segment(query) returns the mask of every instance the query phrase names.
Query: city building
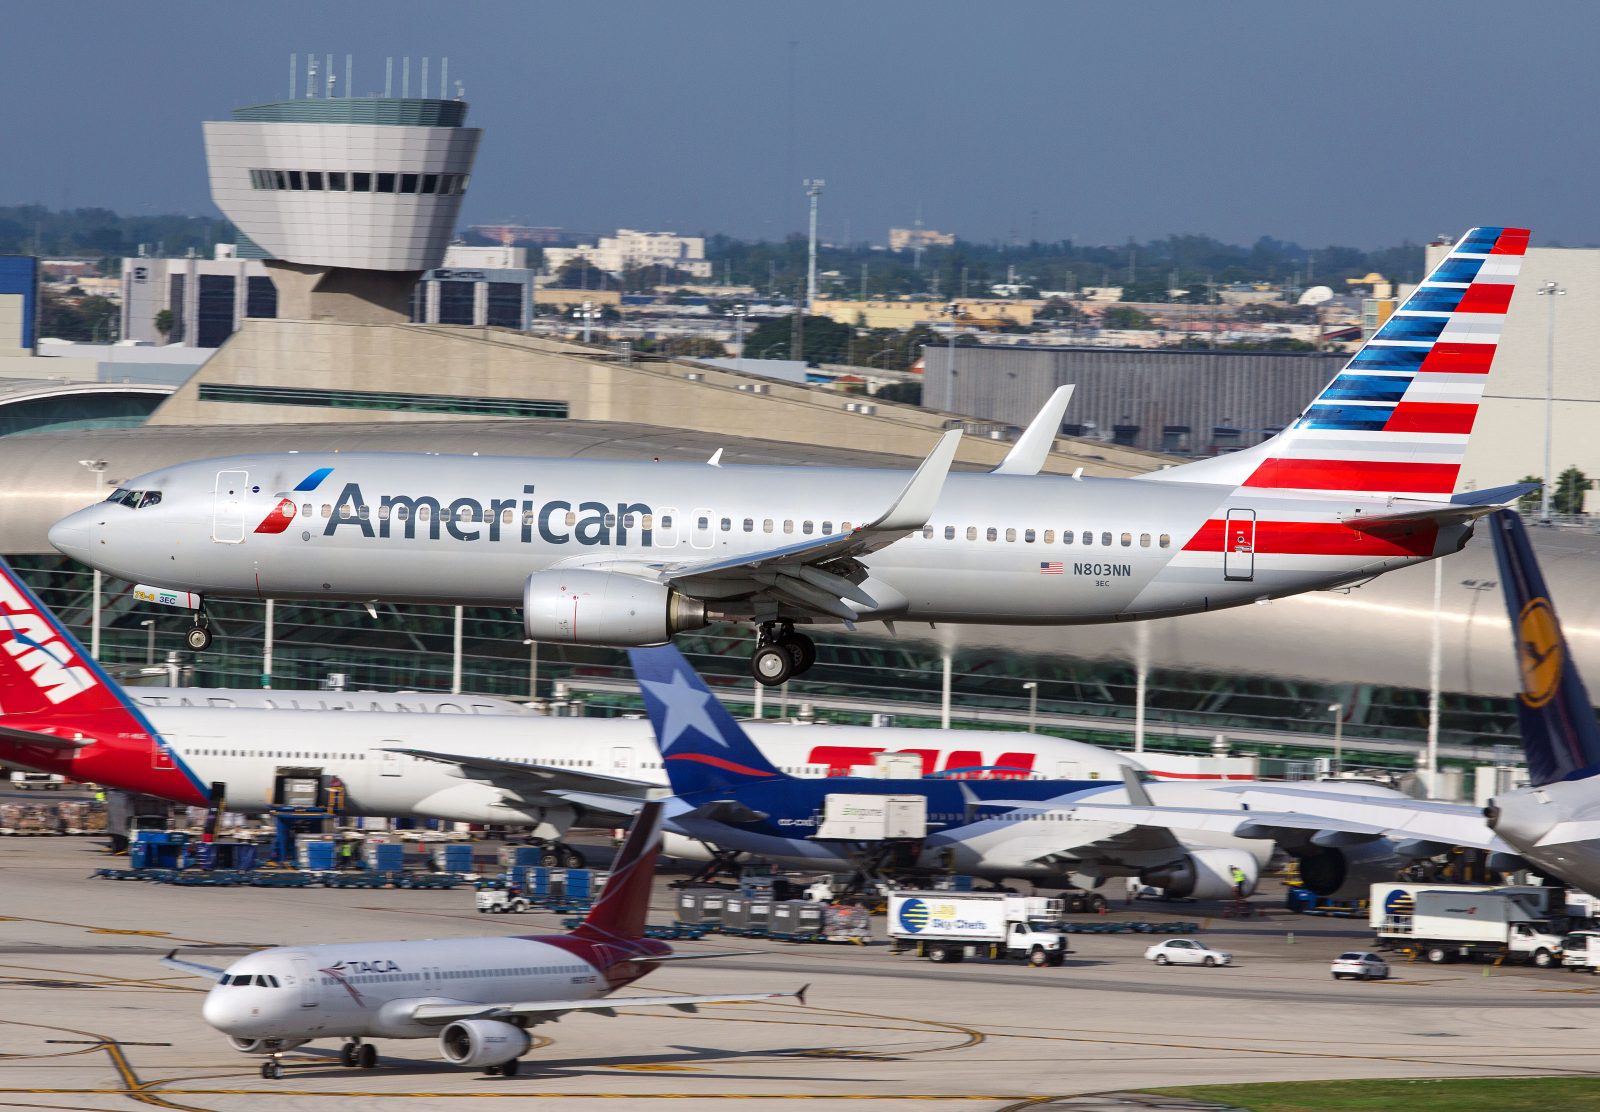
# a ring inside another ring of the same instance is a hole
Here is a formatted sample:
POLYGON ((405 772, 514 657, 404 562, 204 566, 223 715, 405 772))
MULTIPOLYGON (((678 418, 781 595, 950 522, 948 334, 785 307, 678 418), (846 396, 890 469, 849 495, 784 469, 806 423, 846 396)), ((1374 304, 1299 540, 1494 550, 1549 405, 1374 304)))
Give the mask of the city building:
POLYGON ((278 316, 298 320, 338 320, 353 323, 393 323, 409 319, 413 288, 423 273, 441 265, 456 224, 482 132, 464 126, 467 108, 464 101, 405 97, 346 97, 290 100, 235 109, 228 121, 206 121, 204 131, 212 199, 240 232, 239 256, 263 259, 278 291, 278 316))
POLYGON ((0 356, 24 356, 32 354, 37 342, 37 327, 39 275, 39 260, 30 256, 0 256, 0 356))
POLYGON ((218 244, 213 258, 124 258, 121 281, 121 337, 143 343, 219 348, 247 317, 270 319, 278 316, 278 289, 262 258, 239 258, 234 245, 218 244))
POLYGON ((558 227, 541 227, 510 224, 472 225, 467 228, 468 234, 495 241, 505 246, 537 247, 554 246, 569 238, 568 233, 558 227))
POLYGON ((954 246, 956 235, 922 227, 898 228, 889 229, 889 249, 893 251, 914 250, 934 246, 954 246))
MULTIPOLYGON (((838 323, 872 328, 904 330, 920 325, 950 324, 950 300, 841 300, 820 298, 811 303, 810 315, 829 317, 838 323)), ((1028 327, 1033 324, 1036 310, 1044 304, 1035 300, 961 298, 955 300, 957 326, 973 328, 1028 327)))
POLYGON ((698 278, 711 278, 714 264, 705 259, 704 239, 700 237, 683 237, 670 232, 646 232, 620 228, 614 236, 599 237, 596 243, 567 248, 547 247, 544 251, 545 268, 553 273, 572 261, 582 257, 598 270, 617 275, 626 270, 657 266, 684 272, 698 278))

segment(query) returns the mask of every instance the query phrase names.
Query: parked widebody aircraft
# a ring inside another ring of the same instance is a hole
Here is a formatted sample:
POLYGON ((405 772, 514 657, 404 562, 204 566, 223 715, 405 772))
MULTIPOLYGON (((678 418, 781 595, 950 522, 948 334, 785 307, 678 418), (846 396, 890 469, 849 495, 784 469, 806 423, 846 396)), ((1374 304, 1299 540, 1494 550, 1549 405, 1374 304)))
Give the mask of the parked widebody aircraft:
POLYGON ((1064 625, 1146 619, 1199 612, 1344 585, 1459 550, 1477 518, 1524 487, 1452 494, 1528 238, 1525 229, 1473 228, 1290 427, 1259 446, 1129 479, 1039 475, 1066 404, 1061 391, 994 474, 948 474, 960 433, 947 432, 914 475, 888 470, 704 465, 391 453, 281 453, 228 457, 169 467, 125 481, 106 501, 62 519, 49 534, 58 550, 139 586, 139 597, 197 610, 189 643, 199 650, 211 642, 203 610, 206 596, 521 605, 530 639, 623 647, 657 644, 713 621, 751 622, 760 633, 751 668, 761 683, 778 684, 810 667, 816 650, 797 624, 860 621, 1064 625))
POLYGON ((654 869, 659 850, 660 804, 646 804, 616 856, 602 896, 571 934, 372 942, 276 947, 251 953, 223 969, 168 956, 164 964, 215 981, 201 1009, 205 1022, 228 1036, 239 1052, 266 1056, 261 1075, 272 1080, 282 1076, 282 1053, 318 1039, 343 1038, 341 1059, 346 1066, 375 1067, 378 1057, 368 1038, 437 1039, 441 1055, 452 1064, 508 1077, 518 1073, 520 1058, 532 1047, 527 1028, 582 1010, 612 1014, 619 1008, 665 1007, 693 1013, 701 1005, 804 999, 804 991, 614 997, 610 995, 670 961, 726 956, 714 953, 674 953, 669 945, 644 935, 654 869))
MULTIPOLYGON (((552 858, 573 857, 558 841, 574 823, 614 825, 617 816, 579 795, 601 793, 642 799, 667 785, 646 720, 547 717, 507 713, 443 713, 443 706, 494 706, 471 697, 368 693, 339 697, 330 705, 352 709, 283 709, 302 697, 320 702, 328 693, 257 692, 122 688, 91 660, 83 646, 0 560, 0 760, 14 765, 199 806, 211 801, 213 784, 222 784, 230 807, 247 812, 272 806, 282 776, 315 776, 342 783, 347 814, 435 818, 528 827, 533 836, 553 841, 552 858)), ((883 751, 914 753, 927 771, 958 777, 1021 778, 1043 776, 1115 780, 1127 758, 1072 740, 1026 734, 753 723, 749 728, 773 761, 799 776, 843 775, 883 751)))
MULTIPOLYGON (((830 795, 919 796, 926 800, 928 831, 897 863, 900 867, 1050 883, 1098 883, 1112 876, 1136 876, 1176 897, 1221 898, 1235 891, 1234 868, 1244 872, 1249 890, 1276 848, 1272 835, 1131 818, 1119 810, 1135 802, 1149 808, 1231 808, 1236 821, 1241 813, 1232 792, 1250 789, 1267 797, 1299 790, 1290 784, 1201 785, 1157 782, 1131 764, 1122 767, 1120 781, 1056 780, 978 781, 860 777, 802 781, 773 766, 719 703, 675 647, 630 650, 674 794, 667 802, 668 849, 676 856, 694 857, 693 842, 768 860, 827 869, 846 867, 858 860, 863 847, 817 837, 826 799, 830 795), (1082 801, 1110 803, 1111 818, 1084 818, 1075 813, 1082 801)), ((1404 862, 1390 842, 1374 838, 1357 847, 1312 841, 1307 831, 1285 832, 1280 844, 1299 858, 1307 885, 1325 896, 1363 891, 1372 881, 1391 879, 1404 862)), ((1338 797, 1398 799, 1400 794, 1371 784, 1322 785, 1338 797)))

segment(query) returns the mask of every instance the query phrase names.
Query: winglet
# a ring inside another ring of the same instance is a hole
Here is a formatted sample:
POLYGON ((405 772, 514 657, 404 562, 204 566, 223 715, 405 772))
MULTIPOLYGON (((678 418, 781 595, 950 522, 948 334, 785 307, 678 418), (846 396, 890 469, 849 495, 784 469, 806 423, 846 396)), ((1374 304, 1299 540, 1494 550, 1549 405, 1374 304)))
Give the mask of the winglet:
POLYGON ((803 1007, 806 1003, 806 994, 810 986, 809 981, 793 994, 803 1007))
POLYGON ((1138 770, 1131 765, 1123 765, 1122 770, 1122 776, 1129 798, 1130 803, 1146 807, 1153 806, 1152 800, 1144 784, 1139 778, 1138 770))
POLYGON ((992 474, 1037 475, 1046 461, 1076 386, 1064 385, 1055 390, 1000 464, 993 470, 992 474))
POLYGON ((723 448, 719 447, 707 461, 709 466, 721 468, 721 459, 723 452, 723 448))
POLYGON ((926 524, 935 507, 962 437, 962 429, 953 429, 944 433, 938 443, 918 468, 897 499, 881 517, 864 528, 870 530, 896 530, 909 531, 921 528, 926 524))

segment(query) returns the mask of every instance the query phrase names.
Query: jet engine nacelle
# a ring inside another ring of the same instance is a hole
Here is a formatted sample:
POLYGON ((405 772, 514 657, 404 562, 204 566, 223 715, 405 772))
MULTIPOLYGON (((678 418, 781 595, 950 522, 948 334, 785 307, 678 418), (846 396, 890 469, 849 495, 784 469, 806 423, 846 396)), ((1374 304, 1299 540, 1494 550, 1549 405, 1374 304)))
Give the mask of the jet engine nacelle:
POLYGON ((688 861, 705 862, 712 860, 711 852, 703 842, 672 832, 662 832, 662 852, 665 856, 688 861))
POLYGON ((251 1039, 230 1037, 229 1042, 235 1050, 243 1054, 258 1055, 278 1054, 302 1045, 307 1040, 287 1040, 279 1038, 257 1038, 251 1039))
POLYGON ((1235 866, 1244 873, 1243 895, 1249 895, 1255 890, 1259 871, 1255 857, 1245 851, 1225 849, 1194 849, 1179 862, 1143 872, 1139 875, 1142 883, 1162 889, 1167 895, 1178 898, 1223 899, 1231 897, 1236 889, 1232 875, 1235 866))
POLYGON ((526 637, 536 641, 621 647, 634 647, 666 643, 677 633, 707 625, 705 605, 661 583, 627 574, 583 569, 555 570, 531 574, 525 582, 523 608, 526 637))
POLYGON ((441 1033, 439 1039, 442 1055, 454 1065, 470 1067, 484 1067, 504 1064, 525 1054, 531 1046, 531 1038, 525 1030, 513 1024, 497 1020, 475 1019, 452 1022, 441 1033))
POLYGON ((1372 884, 1394 880, 1400 871, 1412 862, 1397 852, 1393 842, 1387 839, 1378 839, 1368 843, 1335 848, 1311 845, 1292 851, 1297 861, 1300 879, 1303 886, 1320 897, 1336 899, 1356 899, 1369 897, 1372 884))

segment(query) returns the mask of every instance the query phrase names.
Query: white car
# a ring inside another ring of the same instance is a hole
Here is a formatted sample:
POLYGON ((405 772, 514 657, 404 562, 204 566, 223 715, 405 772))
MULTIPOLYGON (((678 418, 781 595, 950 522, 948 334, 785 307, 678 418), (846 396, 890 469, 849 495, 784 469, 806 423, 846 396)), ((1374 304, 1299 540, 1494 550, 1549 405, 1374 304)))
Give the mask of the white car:
POLYGON ((1145 952, 1145 957, 1159 965, 1186 964, 1209 966, 1231 966, 1232 954, 1210 948, 1203 942, 1186 938, 1175 938, 1150 946, 1145 952))
POLYGON ((1331 963, 1331 972, 1334 979, 1342 979, 1351 978, 1360 980, 1388 978, 1389 968, 1387 962, 1376 953, 1352 951, 1339 954, 1331 963))

